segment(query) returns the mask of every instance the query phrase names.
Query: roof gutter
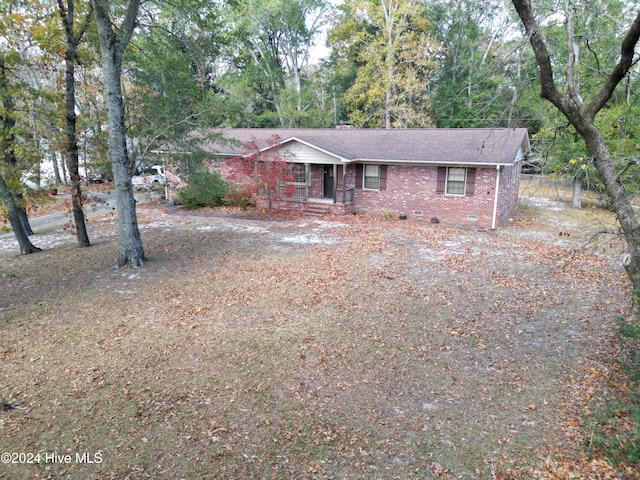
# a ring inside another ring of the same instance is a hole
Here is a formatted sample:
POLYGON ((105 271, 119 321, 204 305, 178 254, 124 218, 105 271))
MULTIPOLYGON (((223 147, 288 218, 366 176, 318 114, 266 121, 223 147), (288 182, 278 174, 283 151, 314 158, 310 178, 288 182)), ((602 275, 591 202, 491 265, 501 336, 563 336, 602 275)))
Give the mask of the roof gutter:
POLYGON ((435 161, 397 160, 373 159, 366 159, 359 158, 347 160, 345 163, 359 163, 382 164, 392 165, 395 164, 401 165, 432 166, 448 166, 471 167, 469 168, 478 167, 492 168, 495 167, 506 167, 512 165, 517 162, 506 163, 502 162, 498 163, 494 162, 452 161, 435 161))
POLYGON ((492 224, 491 229, 494 230, 496 229, 497 215, 498 202, 499 198, 500 176, 500 165, 496 165, 496 180, 495 184, 494 205, 492 219, 492 224))

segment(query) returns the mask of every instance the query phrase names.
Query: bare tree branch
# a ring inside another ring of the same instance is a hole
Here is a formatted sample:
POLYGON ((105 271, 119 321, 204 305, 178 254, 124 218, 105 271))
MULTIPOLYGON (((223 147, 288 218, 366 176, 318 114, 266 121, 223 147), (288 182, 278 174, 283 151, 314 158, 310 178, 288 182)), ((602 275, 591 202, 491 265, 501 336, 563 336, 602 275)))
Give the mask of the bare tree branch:
POLYGON ((541 34, 530 4, 529 0, 513 0, 513 3, 521 19, 533 50, 540 70, 541 92, 541 96, 551 102, 562 112, 567 116, 572 123, 579 120, 581 116, 579 107, 572 102, 564 95, 558 89, 555 84, 551 57, 544 40, 541 34))
POLYGON ((621 80, 626 76, 633 63, 635 48, 640 38, 640 11, 639 11, 622 43, 620 59, 610 74, 606 82, 600 91, 586 108, 585 113, 589 121, 593 122, 595 116, 604 106, 621 80))

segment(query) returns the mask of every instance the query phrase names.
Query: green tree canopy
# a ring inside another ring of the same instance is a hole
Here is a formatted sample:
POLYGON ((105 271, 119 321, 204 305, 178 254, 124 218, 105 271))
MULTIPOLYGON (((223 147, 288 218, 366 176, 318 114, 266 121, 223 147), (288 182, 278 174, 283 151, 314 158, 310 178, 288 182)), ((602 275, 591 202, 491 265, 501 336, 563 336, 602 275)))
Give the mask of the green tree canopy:
POLYGON ((339 74, 346 75, 340 70, 348 72, 355 65, 355 74, 353 83, 343 96, 350 122, 359 127, 381 127, 388 128, 425 127, 433 125, 431 103, 431 94, 434 73, 439 66, 441 47, 431 34, 432 24, 427 18, 425 6, 416 0, 347 0, 341 6, 337 20, 330 34, 330 41, 334 49, 346 52, 340 59, 337 66, 339 74))

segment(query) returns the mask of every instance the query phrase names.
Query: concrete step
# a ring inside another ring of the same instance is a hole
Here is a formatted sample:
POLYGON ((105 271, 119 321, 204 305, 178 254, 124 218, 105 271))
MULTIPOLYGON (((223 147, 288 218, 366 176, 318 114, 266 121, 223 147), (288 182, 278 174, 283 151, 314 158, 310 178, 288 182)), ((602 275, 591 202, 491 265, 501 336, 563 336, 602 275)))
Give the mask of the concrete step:
POLYGON ((330 209, 330 205, 316 204, 306 204, 304 210, 304 214, 311 216, 322 216, 328 213, 330 209))

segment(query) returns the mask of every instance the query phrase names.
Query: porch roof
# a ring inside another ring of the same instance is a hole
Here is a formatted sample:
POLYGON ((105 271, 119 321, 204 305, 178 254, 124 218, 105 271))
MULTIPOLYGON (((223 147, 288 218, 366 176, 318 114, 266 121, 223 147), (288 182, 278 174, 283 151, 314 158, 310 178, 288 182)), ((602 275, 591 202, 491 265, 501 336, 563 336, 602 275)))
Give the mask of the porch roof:
POLYGON ((205 141, 202 148, 206 151, 223 156, 235 156, 249 153, 244 146, 253 140, 261 150, 297 141, 336 157, 340 161, 346 163, 359 162, 421 164, 440 164, 507 165, 519 161, 518 154, 521 148, 524 155, 529 153, 528 131, 524 128, 512 129, 503 128, 489 129, 339 129, 225 129, 217 130, 224 138, 236 140, 237 144, 233 145, 217 142, 205 141))

